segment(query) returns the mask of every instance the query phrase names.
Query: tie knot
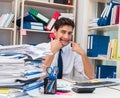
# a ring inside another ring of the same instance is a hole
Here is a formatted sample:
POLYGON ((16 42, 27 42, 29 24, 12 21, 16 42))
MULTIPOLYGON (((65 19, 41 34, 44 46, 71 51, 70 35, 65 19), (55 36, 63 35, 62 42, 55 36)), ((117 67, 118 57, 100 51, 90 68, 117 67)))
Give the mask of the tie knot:
POLYGON ((62 49, 60 49, 59 52, 62 52, 62 49))

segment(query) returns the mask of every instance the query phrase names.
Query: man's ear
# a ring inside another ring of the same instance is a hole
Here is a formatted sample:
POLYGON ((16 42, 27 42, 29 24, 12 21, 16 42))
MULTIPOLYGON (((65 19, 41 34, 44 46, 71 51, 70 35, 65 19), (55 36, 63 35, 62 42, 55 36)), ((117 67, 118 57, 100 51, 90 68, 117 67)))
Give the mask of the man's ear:
POLYGON ((57 32, 55 28, 54 30, 54 34, 56 37, 56 32, 57 32))

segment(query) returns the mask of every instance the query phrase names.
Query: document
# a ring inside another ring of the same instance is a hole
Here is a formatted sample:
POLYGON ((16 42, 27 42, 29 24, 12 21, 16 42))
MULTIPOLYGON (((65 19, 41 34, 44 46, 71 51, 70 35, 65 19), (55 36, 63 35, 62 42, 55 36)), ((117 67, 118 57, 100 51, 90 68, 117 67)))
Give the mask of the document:
POLYGON ((6 56, 12 54, 10 55, 14 54, 13 55, 17 54, 21 54, 26 55, 29 57, 31 57, 34 61, 36 59, 43 58, 44 59, 46 55, 51 54, 52 54, 50 48, 50 44, 48 43, 43 43, 39 44, 35 46, 25 44, 23 45, 17 45, 5 46, 1 46, 0 49, 0 56, 6 56))

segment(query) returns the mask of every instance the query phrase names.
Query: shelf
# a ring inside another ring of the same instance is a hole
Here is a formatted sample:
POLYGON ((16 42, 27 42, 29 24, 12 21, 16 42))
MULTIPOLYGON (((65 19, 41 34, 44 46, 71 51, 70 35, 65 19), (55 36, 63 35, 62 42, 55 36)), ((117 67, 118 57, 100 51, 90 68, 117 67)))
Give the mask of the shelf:
POLYGON ((0 2, 12 2, 14 0, 1 0, 0 2))
POLYGON ((67 9, 73 9, 75 7, 71 5, 57 4, 59 3, 57 3, 44 2, 37 0, 25 0, 25 5, 39 6, 43 7, 47 6, 48 8, 51 7, 51 8, 64 9, 64 10, 67 9))
POLYGON ((14 31, 14 28, 0 28, 0 30, 7 30, 14 31))
POLYGON ((91 0, 91 1, 104 3, 111 1, 109 0, 91 0))
POLYGON ((49 34, 53 32, 47 31, 35 30, 27 29, 23 29, 29 32, 33 32, 34 34, 34 32, 47 33, 49 34))
POLYGON ((88 57, 89 59, 96 60, 101 60, 114 61, 120 61, 120 60, 110 59, 108 59, 104 57, 88 57))
POLYGON ((94 30, 105 31, 109 31, 118 30, 119 26, 118 24, 116 25, 103 26, 91 27, 88 28, 88 30, 94 30))

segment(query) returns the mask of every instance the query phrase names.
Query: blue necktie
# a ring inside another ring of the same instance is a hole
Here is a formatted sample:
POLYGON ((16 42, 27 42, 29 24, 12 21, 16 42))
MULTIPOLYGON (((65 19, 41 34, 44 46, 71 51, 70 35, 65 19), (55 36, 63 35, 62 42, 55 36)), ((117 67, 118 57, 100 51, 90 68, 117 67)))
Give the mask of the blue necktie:
POLYGON ((57 77, 58 79, 62 79, 63 69, 63 63, 61 54, 62 50, 61 48, 58 55, 58 65, 59 71, 57 77))

